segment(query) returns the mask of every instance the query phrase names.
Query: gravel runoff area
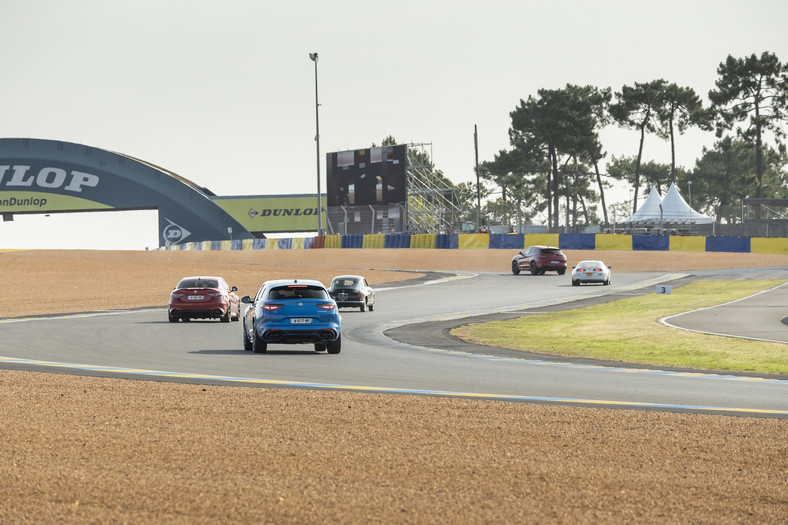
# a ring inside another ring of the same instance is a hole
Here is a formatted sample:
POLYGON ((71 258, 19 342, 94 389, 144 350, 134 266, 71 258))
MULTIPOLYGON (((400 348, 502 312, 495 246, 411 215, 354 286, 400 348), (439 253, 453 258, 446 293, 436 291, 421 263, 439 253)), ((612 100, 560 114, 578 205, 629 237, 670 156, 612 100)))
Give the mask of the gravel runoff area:
MULTIPOLYGON (((788 523, 788 420, 346 392, 212 386, 67 375, 52 369, 50 373, 0 370, 0 522, 7 523, 663 523, 788 523)), ((0 253, 4 283, 0 300, 0 317, 165 305, 168 292, 186 274, 221 274, 243 294, 252 294, 263 279, 285 277, 328 279, 339 272, 365 273, 374 284, 412 278, 420 270, 509 271, 511 252, 476 250, 322 250, 247 252, 173 252, 23 251, 0 253)), ((788 265, 788 256, 659 252, 596 252, 617 271, 650 270, 670 271, 788 265)), ((571 263, 591 253, 566 251, 571 263)))

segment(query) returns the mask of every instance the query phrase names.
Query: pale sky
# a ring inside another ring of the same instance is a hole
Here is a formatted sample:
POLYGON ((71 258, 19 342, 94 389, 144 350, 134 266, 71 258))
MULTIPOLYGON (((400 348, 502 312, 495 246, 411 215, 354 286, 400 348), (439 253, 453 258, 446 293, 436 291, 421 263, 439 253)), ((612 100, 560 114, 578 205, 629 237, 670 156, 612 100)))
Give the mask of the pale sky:
MULTIPOLYGON (((436 166, 454 183, 474 180, 473 125, 479 126, 479 161, 492 160, 495 153, 508 147, 509 112, 540 88, 560 88, 569 83, 613 88, 659 78, 695 89, 705 103, 717 77, 716 68, 730 54, 737 58, 769 51, 788 62, 788 3, 784 0, 664 0, 660 2, 570 0, 547 2, 519 0, 374 2, 355 0, 270 2, 250 0, 70 0, 3 0, 0 36, 0 136, 62 140, 120 152, 169 169, 222 196, 316 193, 315 108, 315 70, 308 53, 318 52, 322 190, 325 186, 325 152, 366 148, 392 134, 400 143, 428 143, 436 166)), ((156 212, 109 212, 88 214, 16 215, 14 222, 0 222, 0 248, 66 248, 141 249, 158 246, 156 212)), ((692 131, 677 139, 677 163, 691 170, 703 147, 713 145, 714 134, 692 131)), ((608 155, 636 155, 638 133, 610 128, 601 136, 608 155)), ((669 144, 651 135, 646 140, 646 160, 670 163, 669 144)), ((621 189, 612 202, 627 199, 627 189, 621 189)))

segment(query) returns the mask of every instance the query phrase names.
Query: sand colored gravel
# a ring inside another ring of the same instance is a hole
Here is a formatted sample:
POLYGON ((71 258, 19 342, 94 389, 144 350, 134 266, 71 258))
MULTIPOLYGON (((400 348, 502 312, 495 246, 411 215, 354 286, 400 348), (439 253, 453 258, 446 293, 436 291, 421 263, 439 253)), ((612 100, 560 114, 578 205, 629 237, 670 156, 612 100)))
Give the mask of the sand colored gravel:
MULTIPOLYGON (((786 420, 600 409, 396 395, 194 385, 0 370, 0 523, 722 523, 785 523, 788 519, 788 424, 786 420)), ((414 276, 385 269, 508 271, 511 254, 506 251, 404 250, 301 250, 254 252, 163 252, 25 251, 0 253, 3 282, 0 317, 162 305, 177 280, 185 274, 220 274, 246 294, 254 293, 262 279, 297 276, 327 280, 336 273, 359 272, 378 284, 414 276)), ((788 255, 700 254, 600 252, 616 271, 788 266, 788 255)), ((591 254, 567 252, 572 261, 591 254)))

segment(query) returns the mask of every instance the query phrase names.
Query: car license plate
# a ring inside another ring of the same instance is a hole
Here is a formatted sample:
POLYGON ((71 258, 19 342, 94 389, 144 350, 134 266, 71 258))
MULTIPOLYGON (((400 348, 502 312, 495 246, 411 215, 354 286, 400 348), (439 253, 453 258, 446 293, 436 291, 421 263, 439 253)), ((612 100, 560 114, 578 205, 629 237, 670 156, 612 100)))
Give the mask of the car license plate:
POLYGON ((191 295, 186 298, 189 300, 203 300, 205 296, 201 295, 191 295))
POLYGON ((550 264, 560 264, 560 262, 558 261, 550 261, 550 264))
POLYGON ((310 318, 291 318, 291 324, 311 324, 312 319, 310 318))
POLYGON ((586 272, 586 276, 592 276, 595 274, 592 272, 586 272))

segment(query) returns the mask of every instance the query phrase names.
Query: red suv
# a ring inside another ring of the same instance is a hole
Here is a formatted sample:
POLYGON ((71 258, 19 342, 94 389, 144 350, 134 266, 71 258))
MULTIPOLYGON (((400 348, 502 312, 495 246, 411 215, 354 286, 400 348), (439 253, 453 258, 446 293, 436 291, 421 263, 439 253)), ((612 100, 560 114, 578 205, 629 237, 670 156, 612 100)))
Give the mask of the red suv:
POLYGON ((567 268, 566 258, 559 248, 550 246, 532 246, 514 256, 512 260, 512 274, 517 275, 522 271, 528 270, 533 275, 541 275, 548 271, 555 271, 560 275, 564 275, 567 268))
POLYGON ((215 276, 196 276, 183 278, 170 295, 168 313, 169 322, 176 322, 180 319, 184 321, 199 318, 218 318, 223 322, 236 321, 240 320, 239 297, 233 292, 237 291, 237 287, 229 287, 223 278, 215 276))

